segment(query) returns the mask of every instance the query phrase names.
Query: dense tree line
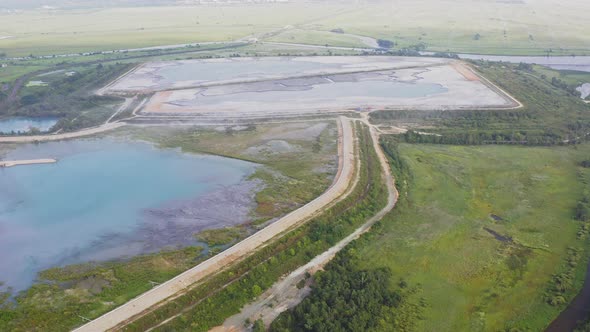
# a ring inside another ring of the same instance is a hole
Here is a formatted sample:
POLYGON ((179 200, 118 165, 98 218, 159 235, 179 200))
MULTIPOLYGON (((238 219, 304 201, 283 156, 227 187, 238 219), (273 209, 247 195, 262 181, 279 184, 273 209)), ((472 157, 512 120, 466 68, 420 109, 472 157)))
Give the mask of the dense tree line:
POLYGON ((529 120, 538 118, 534 113, 526 110, 455 110, 451 111, 447 110, 438 110, 422 111, 418 112, 414 110, 387 110, 372 113, 370 118, 380 121, 408 119, 421 119, 434 121, 437 120, 444 120, 446 125, 456 125, 466 127, 481 127, 501 121, 518 121, 529 120))
MULTIPOLYGON (((574 213, 574 219, 578 221, 585 222, 590 222, 590 188, 587 186, 585 186, 581 199, 577 202, 574 213)), ((579 172, 578 176, 581 183, 588 184, 588 180, 583 172, 579 172)), ((590 168, 590 160, 585 159, 581 161, 579 165, 584 168, 590 168)))
POLYGON ((112 80, 130 67, 130 65, 117 63, 109 65, 100 64, 79 70, 72 74, 50 80, 47 86, 24 88, 21 92, 18 102, 0 110, 0 116, 8 116, 13 115, 33 117, 54 116, 60 118, 53 130, 61 129, 65 131, 73 131, 83 128, 97 125, 105 121, 114 112, 113 105, 121 102, 121 98, 94 95, 94 90, 112 80))
POLYGON ((566 91, 571 95, 576 97, 580 97, 580 92, 576 90, 576 86, 570 85, 558 78, 554 77, 552 77, 551 82, 552 85, 558 88, 562 89, 566 91))
POLYGON ((590 313, 587 318, 585 320, 578 322, 578 323, 574 331, 575 332, 590 332, 590 313))
POLYGON ((553 275, 546 293, 546 302, 552 306, 559 306, 567 303, 568 294, 573 290, 576 270, 575 269, 583 254, 582 250, 574 247, 569 247, 567 254, 565 268, 559 273, 553 275))
POLYGON ((498 144, 514 144, 537 145, 552 145, 564 143, 564 138, 551 132, 531 133, 524 131, 519 131, 507 133, 499 132, 474 132, 458 133, 436 134, 428 134, 420 133, 415 131, 409 130, 401 136, 404 142, 411 143, 425 143, 442 144, 465 145, 498 144))
POLYGON ((383 268, 368 270, 358 269, 351 254, 348 251, 338 255, 326 268, 325 272, 320 272, 314 277, 315 283, 312 294, 292 310, 284 313, 273 322, 270 331, 276 332, 299 331, 324 331, 328 332, 349 331, 367 331, 378 327, 380 321, 390 318, 394 313, 402 298, 400 293, 389 288, 392 275, 390 270, 383 268))
POLYGON ((446 58, 459 59, 459 57, 456 53, 446 52, 436 52, 431 56, 441 58, 446 58))
POLYGON ((402 203, 407 198, 406 195, 412 180, 412 173, 410 168, 401 156, 401 155, 397 147, 398 142, 396 138, 392 136, 382 136, 381 139, 380 144, 388 158, 391 168, 392 175, 394 176, 396 187, 398 191, 398 205, 402 203))
POLYGON ((583 221, 586 222, 590 220, 590 203, 588 199, 588 197, 584 197, 582 200, 578 201, 578 202, 575 209, 575 219, 579 221, 583 221))
POLYGON ((395 44, 394 42, 389 40, 383 39, 378 39, 377 42, 379 47, 382 48, 388 49, 393 47, 395 44))

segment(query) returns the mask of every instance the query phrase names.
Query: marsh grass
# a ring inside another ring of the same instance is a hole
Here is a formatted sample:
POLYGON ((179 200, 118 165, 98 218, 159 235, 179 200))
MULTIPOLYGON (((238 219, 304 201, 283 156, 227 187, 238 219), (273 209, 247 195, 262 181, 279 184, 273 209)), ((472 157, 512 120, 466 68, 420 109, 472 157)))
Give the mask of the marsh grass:
MULTIPOLYGON (((580 262, 587 262, 587 245, 576 237, 581 224, 573 219, 573 210, 585 186, 578 180, 579 163, 590 151, 590 146, 543 148, 529 148, 509 146, 472 147, 400 144, 398 148, 401 159, 408 171, 399 181, 408 183, 395 210, 382 221, 374 240, 360 250, 362 268, 389 267, 394 275, 406 278, 410 284, 419 284, 423 289, 422 295, 429 304, 419 329, 431 331, 494 331, 515 327, 541 331, 564 308, 563 304, 552 306, 547 303, 547 290, 552 284, 553 276, 566 271, 570 245, 581 250, 580 262), (511 237, 511 241, 501 241, 483 228, 488 228, 505 237, 511 237), (502 215, 502 220, 495 221, 489 214, 502 215)), ((563 294, 567 302, 574 296, 584 278, 585 264, 581 263, 575 267, 572 287, 563 294)))

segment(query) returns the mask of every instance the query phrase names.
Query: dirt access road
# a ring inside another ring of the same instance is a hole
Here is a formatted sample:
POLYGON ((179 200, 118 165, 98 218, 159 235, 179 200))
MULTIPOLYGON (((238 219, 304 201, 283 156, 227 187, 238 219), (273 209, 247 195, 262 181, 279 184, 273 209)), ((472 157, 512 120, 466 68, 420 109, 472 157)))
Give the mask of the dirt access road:
POLYGON ((244 258, 265 245, 271 240, 314 216, 332 202, 347 192, 354 173, 354 165, 356 157, 354 150, 354 134, 351 119, 340 117, 338 121, 340 130, 339 141, 339 171, 331 187, 320 196, 298 209, 288 214, 277 221, 221 253, 203 262, 191 269, 139 296, 123 305, 84 325, 73 331, 84 332, 106 331, 118 328, 149 309, 172 296, 179 294, 195 283, 223 269, 232 263, 244 258))
POLYGON ((243 324, 248 319, 253 322, 261 318, 267 328, 279 314, 297 305, 312 291, 308 286, 298 290, 297 283, 305 278, 306 273, 313 274, 321 269, 334 258, 336 254, 350 243, 368 231, 378 221, 391 211, 397 202, 398 194, 388 161, 379 144, 379 135, 375 127, 369 124, 366 115, 361 121, 369 126, 374 147, 379 159, 382 171, 382 178, 388 189, 388 198, 386 206, 352 233, 331 248, 314 258, 308 263, 300 267, 276 283, 268 290, 259 297, 256 301, 245 306, 240 313, 226 319, 223 325, 212 329, 211 332, 226 332, 249 331, 243 324))

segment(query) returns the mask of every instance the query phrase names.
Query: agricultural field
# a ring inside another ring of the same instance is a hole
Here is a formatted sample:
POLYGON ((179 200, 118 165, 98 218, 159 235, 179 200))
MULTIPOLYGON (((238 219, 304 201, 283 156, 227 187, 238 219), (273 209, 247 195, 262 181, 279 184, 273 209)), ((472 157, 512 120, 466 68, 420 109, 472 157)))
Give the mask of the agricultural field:
MULTIPOLYGON (((550 50, 555 54, 588 54, 589 37, 585 31, 587 27, 587 20, 578 12, 588 10, 588 2, 578 1, 563 3, 548 0, 536 1, 480 1, 475 3, 469 0, 449 1, 418 0, 414 1, 372 3, 366 6, 359 6, 353 10, 304 25, 299 28, 310 30, 328 31, 338 28, 346 33, 391 40, 397 43, 397 48, 423 44, 429 51, 449 51, 461 53, 500 54, 522 55, 543 54, 550 50)), ((292 36, 286 35, 283 41, 288 41, 292 36)))
POLYGON ((426 50, 489 54, 540 55, 549 53, 555 55, 588 54, 590 40, 586 32, 587 22, 580 13, 588 10, 588 3, 580 0, 566 3, 557 3, 547 0, 531 2, 519 1, 484 2, 419 0, 415 1, 347 4, 313 3, 294 2, 289 4, 216 6, 183 6, 45 10, 30 10, 0 14, 3 25, 0 29, 0 38, 0 52, 10 57, 36 55, 65 54, 200 42, 225 42, 242 39, 255 38, 259 40, 349 47, 366 45, 353 35, 390 40, 399 48, 423 46, 426 50), (340 35, 329 31, 340 28, 347 35, 340 35))
POLYGON ((45 55, 128 49, 164 45, 203 42, 226 42, 273 31, 282 28, 288 24, 297 24, 341 10, 341 5, 322 5, 276 4, 278 5, 254 6, 241 5, 233 6, 190 6, 115 8, 45 11, 37 10, 6 14, 0 14, 3 23, 0 29, 0 35, 12 37, 0 40, 0 53, 4 52, 10 57, 34 55, 45 55))

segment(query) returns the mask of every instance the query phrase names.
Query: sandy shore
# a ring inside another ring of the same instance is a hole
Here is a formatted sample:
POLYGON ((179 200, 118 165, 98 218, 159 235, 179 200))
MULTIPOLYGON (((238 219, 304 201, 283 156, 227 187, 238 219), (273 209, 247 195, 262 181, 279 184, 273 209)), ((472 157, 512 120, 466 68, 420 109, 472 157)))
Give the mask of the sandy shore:
POLYGON ((32 160, 18 160, 4 161, 0 161, 0 167, 10 167, 22 165, 46 164, 56 163, 58 161, 55 159, 34 159, 32 160))

